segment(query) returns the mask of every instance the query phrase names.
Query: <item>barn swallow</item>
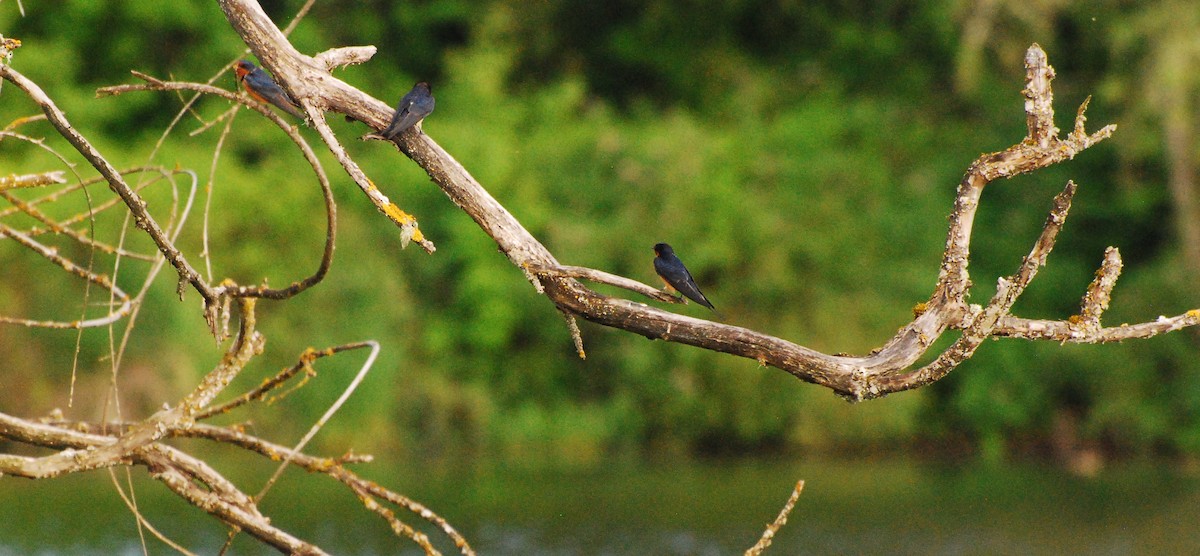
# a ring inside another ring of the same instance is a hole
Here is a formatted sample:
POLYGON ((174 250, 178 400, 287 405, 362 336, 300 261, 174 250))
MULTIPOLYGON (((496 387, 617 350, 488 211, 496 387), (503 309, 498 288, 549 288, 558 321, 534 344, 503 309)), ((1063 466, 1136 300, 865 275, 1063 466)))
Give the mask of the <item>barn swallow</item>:
POLYGON ((678 291, 688 298, 716 312, 714 307, 699 289, 690 273, 679 258, 675 254, 672 247, 665 243, 659 243, 654 246, 656 256, 654 263, 655 271, 667 286, 668 291, 678 291))
POLYGON ((298 105, 266 72, 247 60, 240 60, 234 70, 238 80, 249 94, 258 101, 271 104, 298 118, 305 119, 305 115, 299 110, 298 105))
POLYGON ((411 91, 405 94, 398 103, 396 111, 389 125, 381 134, 385 138, 390 140, 411 127, 419 129, 422 120, 433 112, 435 105, 435 100, 431 92, 431 88, 428 83, 423 81, 415 84, 411 91))

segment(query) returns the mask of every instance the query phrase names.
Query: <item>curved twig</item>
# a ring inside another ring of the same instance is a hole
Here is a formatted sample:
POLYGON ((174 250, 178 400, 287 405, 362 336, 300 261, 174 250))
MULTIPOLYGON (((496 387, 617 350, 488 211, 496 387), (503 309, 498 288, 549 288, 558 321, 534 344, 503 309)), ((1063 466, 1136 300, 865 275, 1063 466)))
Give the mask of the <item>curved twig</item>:
POLYGON ((133 75, 147 82, 146 84, 134 84, 105 87, 96 91, 99 96, 124 94, 128 92, 153 90, 164 91, 192 91, 203 94, 215 95, 248 107, 267 117, 288 135, 314 171, 321 189, 325 205, 327 233, 322 257, 315 272, 304 279, 294 282, 285 288, 275 289, 264 286, 245 286, 227 283, 218 287, 218 292, 236 297, 259 297, 280 300, 292 297, 320 282, 331 268, 336 239, 336 204, 327 176, 318 158, 296 128, 270 109, 241 95, 220 88, 198 83, 164 81, 134 70, 133 75))
POLYGON ((120 305, 110 310, 105 316, 93 319, 84 319, 73 321, 46 321, 0 316, 0 323, 59 329, 78 329, 105 326, 122 318, 131 311, 131 303, 129 295, 104 275, 97 274, 86 268, 77 265, 68 259, 59 254, 57 249, 44 245, 26 234, 0 222, 0 237, 9 237, 67 271, 67 272, 106 289, 120 300, 120 305))

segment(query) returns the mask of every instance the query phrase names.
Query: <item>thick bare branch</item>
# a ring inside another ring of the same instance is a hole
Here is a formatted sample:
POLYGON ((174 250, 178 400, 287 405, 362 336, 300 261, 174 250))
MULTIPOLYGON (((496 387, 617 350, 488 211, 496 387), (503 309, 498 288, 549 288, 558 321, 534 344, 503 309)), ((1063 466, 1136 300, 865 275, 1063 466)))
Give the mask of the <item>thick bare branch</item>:
MULTIPOLYGON (((577 282, 574 277, 603 277, 599 281, 650 295, 641 288, 593 270, 565 270, 548 251, 453 158, 422 130, 402 133, 393 140, 400 150, 426 171, 433 181, 495 241, 500 250, 561 310, 593 322, 648 336, 750 358, 786 371, 803 380, 826 386, 851 399, 877 397, 922 382, 930 369, 904 374, 946 329, 964 329, 969 338, 939 359, 938 377, 975 351, 980 336, 1020 334, 1009 311, 1013 300, 1024 289, 1020 276, 1031 275, 1037 265, 1030 260, 986 310, 965 303, 971 283, 968 271, 972 225, 985 185, 997 179, 1028 173, 1069 159, 1112 134, 1116 126, 1107 126, 1089 135, 1084 128, 1086 101, 1078 111, 1071 134, 1061 139, 1054 124, 1052 81, 1055 74, 1040 46, 1032 45, 1026 55, 1026 114, 1029 134, 1023 141, 1005 150, 980 156, 970 167, 958 188, 939 279, 923 311, 883 346, 864 357, 825 354, 754 330, 674 314, 643 304, 601 295, 577 282)), ((291 84, 315 106, 339 112, 380 131, 393 113, 385 104, 332 77, 309 58, 297 52, 277 30, 253 0, 221 0, 234 29, 275 74, 291 84)), ((1150 335, 1173 327, 1192 326, 1194 319, 1185 315, 1170 321, 1127 326, 1122 336, 1150 335)), ((1059 341, 1071 341, 1071 335, 1062 335, 1059 341)), ((1047 251, 1035 246, 1034 254, 1047 251)))
POLYGON ((301 540, 271 525, 268 519, 260 513, 252 505, 244 506, 231 501, 228 496, 220 492, 203 488, 197 484, 196 480, 212 479, 211 475, 198 477, 180 469, 178 463, 166 457, 145 456, 145 463, 151 472, 151 476, 160 481, 169 489, 198 508, 248 532, 257 538, 283 552, 291 554, 322 555, 326 553, 316 546, 301 540))
POLYGON ((231 25, 274 77, 305 110, 328 147, 347 173, 380 211, 402 229, 402 239, 415 241, 431 254, 435 249, 434 244, 423 236, 418 227, 416 218, 402 210, 384 196, 347 153, 325 121, 321 112, 331 110, 345 114, 380 129, 390 119, 391 113, 385 104, 364 94, 334 77, 324 62, 298 52, 255 1, 237 0, 220 0, 220 5, 231 25), (375 116, 367 116, 368 112, 374 112, 375 116))
POLYGON ((873 395, 877 391, 885 393, 920 387, 940 379, 962 362, 971 357, 985 339, 991 336, 996 325, 1003 316, 1007 315, 1018 298, 1036 275, 1039 268, 1045 265, 1046 260, 1065 221, 1076 187, 1074 183, 1069 182, 1063 191, 1055 197, 1052 208, 1037 242, 1014 276, 999 279, 997 290, 989 303, 980 311, 974 311, 970 325, 965 328, 962 335, 954 344, 931 363, 912 373, 883 373, 871 385, 873 395))

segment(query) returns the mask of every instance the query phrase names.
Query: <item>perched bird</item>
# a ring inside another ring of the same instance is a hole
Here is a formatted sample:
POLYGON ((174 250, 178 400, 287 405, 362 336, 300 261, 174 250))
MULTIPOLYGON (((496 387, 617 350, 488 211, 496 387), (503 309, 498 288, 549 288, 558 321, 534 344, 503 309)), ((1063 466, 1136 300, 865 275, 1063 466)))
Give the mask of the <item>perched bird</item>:
POLYGON ((395 113, 389 125, 381 134, 385 138, 390 140, 411 127, 416 127, 420 130, 420 125, 423 119, 432 113, 435 107, 435 100, 432 94, 430 85, 423 81, 415 84, 411 91, 404 95, 399 102, 395 113))
POLYGON ((263 70, 246 60, 240 60, 234 70, 238 80, 252 97, 261 102, 269 103, 298 118, 305 119, 305 115, 300 111, 296 102, 263 70))
POLYGON ((678 291, 688 298, 716 312, 714 307, 699 289, 690 273, 679 258, 675 254, 672 247, 665 243, 659 243, 654 246, 656 256, 654 263, 655 271, 666 284, 668 291, 678 291))

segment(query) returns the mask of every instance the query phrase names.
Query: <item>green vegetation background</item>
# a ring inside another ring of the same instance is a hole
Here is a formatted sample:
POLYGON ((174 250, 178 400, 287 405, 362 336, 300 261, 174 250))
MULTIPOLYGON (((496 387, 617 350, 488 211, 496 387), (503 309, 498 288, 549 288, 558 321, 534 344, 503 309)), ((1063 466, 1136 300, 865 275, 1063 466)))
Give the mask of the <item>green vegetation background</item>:
MULTIPOLYGON (((1026 8, 1026 3, 1000 0, 982 28, 972 2, 747 2, 320 1, 292 38, 308 54, 343 45, 376 44, 376 58, 339 76, 392 103, 418 79, 433 82, 439 108, 424 127, 565 263, 592 266, 654 283, 651 245, 671 242, 728 320, 828 352, 863 353, 882 343, 932 291, 955 185, 975 156, 1018 142, 1024 133, 1021 54, 1032 41, 1044 45, 1055 68, 1060 127, 1089 94, 1093 127, 1118 122, 1116 137, 1057 168, 989 186, 977 221, 972 272, 977 303, 991 295, 996 277, 1013 272, 1039 231, 1051 198, 1069 178, 1081 184, 1071 218, 1048 265, 1017 307, 1024 316, 1064 318, 1074 313, 1106 245, 1119 246, 1127 262, 1107 323, 1143 321, 1198 306, 1194 276, 1185 272, 1173 226, 1159 85, 1181 83, 1196 99, 1194 36, 1200 36, 1200 14, 1186 2, 1026 8)), ((1200 455, 1200 361, 1194 332, 1106 347, 1008 341, 993 342, 935 386, 856 405, 753 362, 583 324, 588 360, 576 359, 562 319, 415 165, 384 144, 354 142, 364 126, 335 122, 356 159, 386 194, 418 217, 437 254, 400 249, 397 232, 323 154, 339 203, 340 236, 333 270, 324 284, 287 303, 263 302, 259 314, 269 349, 233 389, 244 389, 294 361, 302 349, 373 338, 385 348, 365 386, 320 438, 328 449, 391 450, 434 457, 479 454, 575 462, 639 453, 740 453, 771 451, 855 451, 932 446, 979 451, 990 457, 1045 448, 1058 423, 1075 423, 1077 439, 1117 454, 1200 455)), ((129 69, 201 82, 244 51, 214 2, 65 1, 0 4, 0 33, 25 41, 11 64, 41 85, 118 167, 141 165, 181 103, 173 95, 144 93, 95 100, 96 87, 133 81, 129 69)), ((209 229, 214 276, 281 285, 313 271, 325 224, 317 185, 284 136, 255 113, 241 112, 217 162, 209 229)), ((178 302, 173 279, 164 275, 148 298, 119 374, 126 416, 179 398, 220 356, 204 329, 195 293, 178 302)), ((96 418, 111 378, 108 331, 83 333, 74 408, 66 407, 76 332, 0 328, 5 360, 0 408, 20 414, 61 406, 73 417, 96 418)), ((2 314, 74 319, 83 311, 83 287, 7 241, 0 246, 2 314)), ((319 376, 276 408, 237 414, 271 437, 305 429, 338 394, 363 359, 350 354, 318 364, 319 376)), ((206 180, 218 129, 187 137, 200 123, 187 117, 154 162, 194 169, 206 180)), ((4 173, 58 168, 53 156, 8 138, 0 144, 4 173)), ((0 92, 0 122, 35 113, 35 108, 9 83, 0 92)), ((199 265, 201 217, 192 215, 181 245, 199 265)), ((301 2, 263 2, 277 22, 287 21, 301 2)), ((69 152, 44 122, 19 128, 69 152)), ((101 217, 96 235, 115 243, 119 218, 101 217)), ((224 100, 204 99, 197 112, 210 119, 229 107, 224 100)), ((125 260, 121 282, 132 288, 145 264, 125 260)), ((150 206, 165 216, 171 193, 157 185, 150 206)), ((691 305, 671 309, 708 318, 706 311, 691 305)), ((93 200, 111 195, 96 185, 93 200)), ((234 88, 227 73, 216 84, 234 88)))

